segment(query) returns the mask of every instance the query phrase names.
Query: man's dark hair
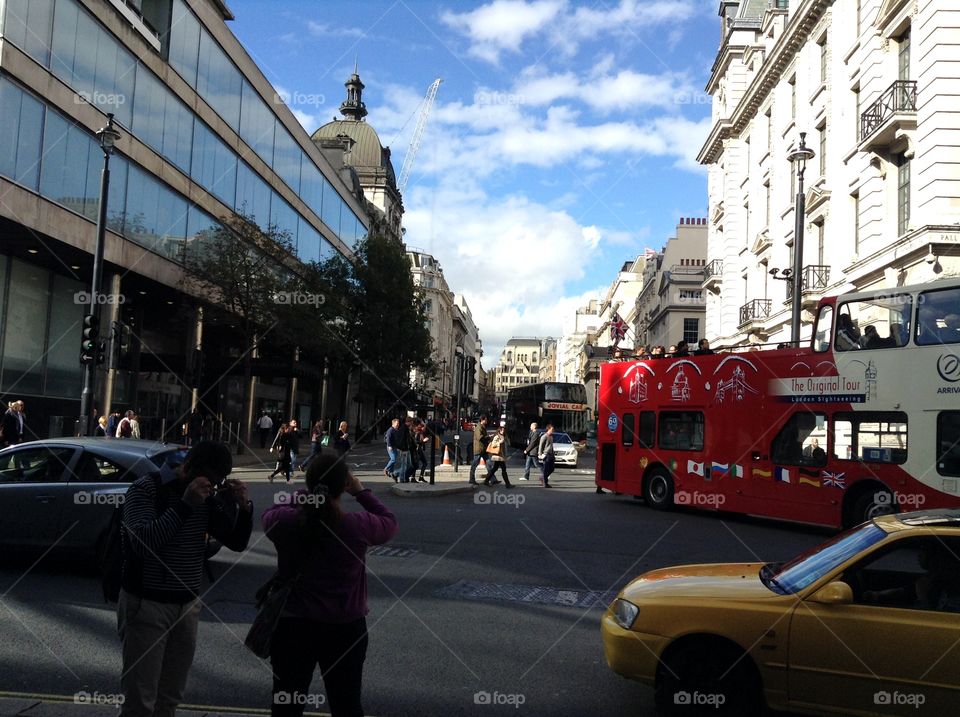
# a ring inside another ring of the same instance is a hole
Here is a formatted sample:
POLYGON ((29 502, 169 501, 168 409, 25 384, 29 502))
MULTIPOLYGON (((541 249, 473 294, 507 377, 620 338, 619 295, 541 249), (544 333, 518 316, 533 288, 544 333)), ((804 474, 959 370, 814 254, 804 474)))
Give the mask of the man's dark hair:
POLYGON ((201 440, 188 450, 181 470, 184 476, 190 481, 199 476, 209 477, 214 484, 227 477, 232 470, 232 455, 227 445, 218 442, 207 440, 201 440))

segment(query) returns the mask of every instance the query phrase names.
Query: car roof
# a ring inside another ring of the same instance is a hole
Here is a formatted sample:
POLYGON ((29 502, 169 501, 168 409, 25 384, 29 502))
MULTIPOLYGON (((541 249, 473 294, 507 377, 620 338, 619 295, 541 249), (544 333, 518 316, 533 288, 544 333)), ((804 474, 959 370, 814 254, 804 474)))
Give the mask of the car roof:
POLYGON ((2 452, 34 446, 39 447, 55 447, 59 446, 75 448, 80 447, 86 450, 94 449, 104 455, 151 456, 171 450, 181 449, 181 445, 140 439, 108 439, 101 437, 66 437, 39 440, 21 443, 6 448, 2 452))
POLYGON ((876 523, 889 531, 903 530, 918 527, 928 527, 932 526, 954 528, 960 528, 960 509, 932 509, 882 516, 875 519, 876 523))

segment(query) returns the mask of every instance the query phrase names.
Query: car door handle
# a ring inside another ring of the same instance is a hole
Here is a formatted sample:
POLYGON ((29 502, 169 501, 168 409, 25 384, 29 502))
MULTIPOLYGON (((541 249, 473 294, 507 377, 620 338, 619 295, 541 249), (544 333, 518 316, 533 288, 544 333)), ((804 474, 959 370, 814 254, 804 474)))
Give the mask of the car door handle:
POLYGON ((35 496, 35 500, 39 502, 46 503, 50 503, 55 501, 55 496, 51 495, 38 495, 40 496, 35 496))

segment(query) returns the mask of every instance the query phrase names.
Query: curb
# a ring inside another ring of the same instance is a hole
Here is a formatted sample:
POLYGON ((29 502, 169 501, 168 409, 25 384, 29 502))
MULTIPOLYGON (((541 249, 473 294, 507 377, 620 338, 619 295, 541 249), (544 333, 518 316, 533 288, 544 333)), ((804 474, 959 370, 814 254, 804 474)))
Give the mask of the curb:
POLYGON ((446 484, 448 485, 436 484, 433 485, 421 483, 414 484, 394 484, 390 486, 391 492, 397 496, 410 498, 448 495, 462 493, 474 493, 475 487, 469 484, 465 485, 461 484, 446 484))

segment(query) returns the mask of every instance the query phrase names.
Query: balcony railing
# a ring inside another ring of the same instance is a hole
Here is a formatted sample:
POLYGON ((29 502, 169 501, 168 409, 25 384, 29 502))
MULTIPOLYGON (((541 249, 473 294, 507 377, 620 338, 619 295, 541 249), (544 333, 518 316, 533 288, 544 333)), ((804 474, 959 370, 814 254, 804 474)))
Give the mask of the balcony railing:
MULTIPOLYGON (((830 266, 826 265, 809 265, 802 268, 801 293, 821 291, 825 289, 829 285, 830 275, 830 266)), ((794 283, 791 281, 787 283, 787 301, 792 300, 794 283)))
POLYGON ((718 277, 722 276, 723 270, 723 260, 718 259, 714 259, 705 266, 703 270, 704 283, 714 277, 718 277))
POLYGON ((756 320, 768 318, 770 314, 772 304, 772 300, 766 299, 754 299, 740 307, 740 320, 739 325, 742 326, 756 320))
POLYGON ((872 104, 861 114, 860 125, 860 138, 861 142, 869 137, 897 112, 916 112, 917 82, 908 80, 897 80, 872 104))

